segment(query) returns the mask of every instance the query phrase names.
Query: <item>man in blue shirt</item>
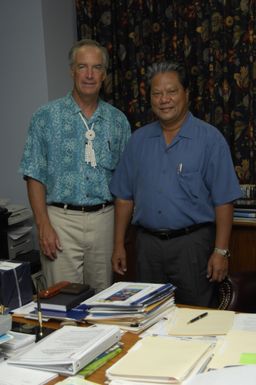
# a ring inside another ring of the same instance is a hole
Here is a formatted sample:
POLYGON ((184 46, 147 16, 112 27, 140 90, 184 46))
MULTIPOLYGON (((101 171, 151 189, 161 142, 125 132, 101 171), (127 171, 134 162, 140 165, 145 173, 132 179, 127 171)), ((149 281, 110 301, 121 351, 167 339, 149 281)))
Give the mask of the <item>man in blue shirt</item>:
POLYGON ((189 98, 188 79, 183 66, 173 63, 154 63, 148 72, 151 91, 151 106, 158 120, 139 129, 131 137, 110 185, 111 192, 116 196, 115 209, 115 242, 112 262, 114 271, 123 275, 127 268, 124 241, 126 229, 131 219, 133 223, 138 226, 137 239, 137 271, 139 280, 150 282, 170 282, 176 286, 176 302, 202 306, 217 306, 216 283, 224 279, 228 271, 228 248, 233 216, 233 201, 242 195, 234 169, 228 145, 220 132, 214 127, 194 117, 189 110, 189 98))
POLYGON ((110 179, 130 135, 130 126, 126 117, 122 112, 99 98, 100 89, 105 78, 108 65, 108 55, 106 49, 97 42, 86 39, 78 42, 71 48, 69 55, 71 74, 74 82, 73 89, 66 97, 53 101, 38 109, 32 117, 20 169, 27 181, 28 194, 37 227, 42 256, 41 260, 48 286, 63 280, 88 283, 98 291, 108 287, 112 282, 111 258, 113 246, 114 211, 112 195, 109 190, 110 179))

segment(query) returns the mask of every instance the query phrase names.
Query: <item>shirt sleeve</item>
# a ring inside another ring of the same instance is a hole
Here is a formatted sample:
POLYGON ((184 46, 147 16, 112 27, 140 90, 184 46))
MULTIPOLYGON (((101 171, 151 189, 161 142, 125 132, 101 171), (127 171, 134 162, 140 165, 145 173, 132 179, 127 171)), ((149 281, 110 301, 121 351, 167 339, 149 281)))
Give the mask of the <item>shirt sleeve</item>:
POLYGON ((28 133, 24 148, 24 150, 19 169, 19 172, 25 177, 30 177, 39 181, 46 185, 47 158, 46 153, 46 148, 44 136, 43 134, 45 129, 45 121, 39 114, 35 113, 32 117, 28 131, 28 133))
POLYGON ((131 136, 124 151, 120 161, 113 175, 110 185, 110 191, 115 197, 120 198, 126 200, 133 200, 134 172, 132 150, 132 136, 131 136))
POLYGON ((224 137, 220 136, 217 144, 216 142, 212 147, 212 151, 210 156, 206 174, 206 182, 209 187, 214 205, 216 206, 229 203, 241 197, 241 190, 238 179, 236 175, 231 155, 230 150, 226 141, 224 137))

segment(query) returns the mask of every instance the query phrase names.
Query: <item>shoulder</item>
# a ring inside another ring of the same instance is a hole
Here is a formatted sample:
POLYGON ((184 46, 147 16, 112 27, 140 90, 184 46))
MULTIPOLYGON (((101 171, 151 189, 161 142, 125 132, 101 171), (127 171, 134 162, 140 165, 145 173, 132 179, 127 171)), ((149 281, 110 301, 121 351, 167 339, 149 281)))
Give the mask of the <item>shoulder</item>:
POLYGON ((144 141, 146 139, 152 137, 156 137, 161 135, 161 129, 160 125, 158 121, 156 121, 151 123, 150 123, 143 126, 135 130, 132 135, 133 141, 138 142, 144 141))
POLYGON ((196 117, 190 113, 189 117, 187 121, 186 127, 189 133, 190 133, 193 139, 194 136, 197 140, 198 138, 202 140, 203 140, 207 143, 208 142, 212 143, 214 140, 219 142, 226 143, 226 139, 225 138, 218 128, 196 117))
POLYGON ((69 94, 67 96, 50 101, 45 104, 41 106, 33 113, 32 117, 34 118, 41 117, 53 114, 59 111, 64 111, 70 108, 75 104, 69 94))
POLYGON ((122 122, 128 122, 128 120, 125 114, 120 110, 114 106, 109 103, 102 100, 101 99, 99 104, 101 117, 108 120, 122 122))

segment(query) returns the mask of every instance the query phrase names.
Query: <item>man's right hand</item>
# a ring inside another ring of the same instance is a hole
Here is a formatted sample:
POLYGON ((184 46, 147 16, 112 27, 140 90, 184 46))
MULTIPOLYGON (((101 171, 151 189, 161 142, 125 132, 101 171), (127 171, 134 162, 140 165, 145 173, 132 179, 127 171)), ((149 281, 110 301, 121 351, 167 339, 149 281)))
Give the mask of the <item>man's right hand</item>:
POLYGON ((126 259, 126 252, 124 247, 119 247, 117 250, 117 248, 113 251, 112 260, 112 267, 113 271, 121 275, 124 275, 127 270, 126 259))
POLYGON ((57 251, 62 251, 62 249, 59 238, 56 232, 50 223, 51 222, 46 222, 42 224, 41 224, 38 230, 39 234, 39 238, 40 246, 42 253, 50 259, 53 260, 57 258, 57 251))

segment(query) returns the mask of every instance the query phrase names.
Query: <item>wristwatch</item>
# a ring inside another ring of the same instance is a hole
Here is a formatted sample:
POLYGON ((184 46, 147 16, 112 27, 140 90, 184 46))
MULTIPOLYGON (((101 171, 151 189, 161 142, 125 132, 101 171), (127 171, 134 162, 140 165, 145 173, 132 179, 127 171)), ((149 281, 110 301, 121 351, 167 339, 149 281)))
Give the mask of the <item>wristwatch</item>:
POLYGON ((227 249, 222 249, 215 247, 214 249, 214 253, 215 252, 219 254, 228 258, 231 256, 230 251, 227 249))

